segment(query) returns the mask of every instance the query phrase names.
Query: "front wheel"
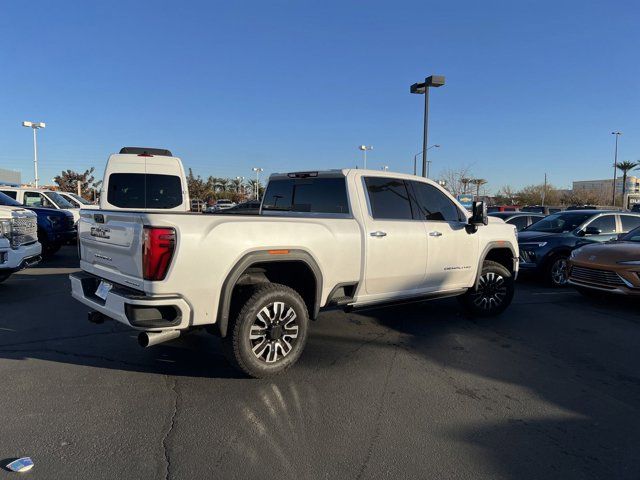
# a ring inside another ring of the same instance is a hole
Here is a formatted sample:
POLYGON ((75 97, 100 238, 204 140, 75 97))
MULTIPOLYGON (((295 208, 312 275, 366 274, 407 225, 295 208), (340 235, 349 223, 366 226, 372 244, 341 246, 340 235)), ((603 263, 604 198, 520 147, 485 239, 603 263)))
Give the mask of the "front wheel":
POLYGON ((232 365, 252 377, 261 378, 277 374, 287 369, 298 360, 306 343, 309 319, 305 303, 297 292, 284 285, 270 283, 256 287, 237 315, 230 322, 228 334, 223 340, 224 351, 232 365))
POLYGON ((476 287, 470 289, 464 294, 458 298, 461 303, 468 312, 475 316, 487 317, 497 315, 503 312, 510 304, 513 298, 514 292, 514 282, 513 277, 510 271, 502 265, 493 261, 485 260, 476 287))
POLYGON ((553 287, 565 287, 568 283, 568 256, 561 254, 552 257, 548 265, 547 272, 547 282, 553 287))

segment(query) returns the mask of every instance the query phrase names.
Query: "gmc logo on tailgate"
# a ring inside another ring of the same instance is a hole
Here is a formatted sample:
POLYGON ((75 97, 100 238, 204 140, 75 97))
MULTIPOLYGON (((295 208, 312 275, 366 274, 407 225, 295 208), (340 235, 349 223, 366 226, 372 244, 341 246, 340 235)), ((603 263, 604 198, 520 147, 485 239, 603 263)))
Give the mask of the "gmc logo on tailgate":
POLYGON ((90 235, 99 238, 110 239, 110 234, 109 236, 110 229, 102 227, 91 227, 90 231, 90 235))

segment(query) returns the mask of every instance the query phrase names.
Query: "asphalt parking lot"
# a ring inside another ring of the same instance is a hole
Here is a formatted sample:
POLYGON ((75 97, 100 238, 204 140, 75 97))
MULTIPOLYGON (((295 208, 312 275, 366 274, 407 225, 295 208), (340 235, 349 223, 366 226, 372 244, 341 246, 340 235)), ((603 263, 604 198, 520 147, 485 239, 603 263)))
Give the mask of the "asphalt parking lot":
MULTIPOLYGON (((87 309, 70 297, 67 276, 78 265, 74 248, 67 247, 51 261, 16 275, 0 286, 0 376, 2 380, 0 462, 29 454, 36 466, 22 478, 130 478, 134 479, 193 478, 328 478, 480 478, 539 479, 640 478, 640 316, 635 303, 592 303, 570 290, 555 291, 528 281, 519 283, 514 304, 498 319, 476 320, 463 316, 454 299, 352 313, 326 312, 312 326, 309 343, 298 365, 273 381, 242 378, 226 364, 217 339, 200 332, 144 351, 136 344, 134 332, 112 322, 94 326, 86 321, 87 309)), ((19 476, 0 469, 0 479, 19 476)))

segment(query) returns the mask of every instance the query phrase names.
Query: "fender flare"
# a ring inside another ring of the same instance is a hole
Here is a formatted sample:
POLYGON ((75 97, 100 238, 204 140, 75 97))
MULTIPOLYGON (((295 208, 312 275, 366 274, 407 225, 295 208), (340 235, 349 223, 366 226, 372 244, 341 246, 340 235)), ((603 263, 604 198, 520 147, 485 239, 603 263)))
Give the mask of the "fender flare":
POLYGON ((479 258, 478 265, 475 282, 473 288, 477 289, 479 280, 481 275, 482 269, 483 264, 489 252, 494 249, 502 249, 507 248, 511 251, 514 264, 512 268, 515 272, 515 263, 518 262, 518 258, 516 255, 516 251, 513 245, 510 241, 490 241, 485 246, 479 258))
POLYGON ((322 273, 315 259, 306 251, 293 249, 289 249, 289 253, 276 255, 269 253, 269 250, 263 250, 250 252, 243 256, 233 267, 225 279, 221 289, 218 307, 217 322, 217 333, 222 337, 226 337, 228 329, 229 317, 233 290, 239 278, 248 268, 257 263, 292 261, 300 261, 306 264, 312 272, 315 278, 316 288, 313 310, 309 312, 312 319, 316 318, 319 312, 322 293, 322 286, 323 280, 322 273))

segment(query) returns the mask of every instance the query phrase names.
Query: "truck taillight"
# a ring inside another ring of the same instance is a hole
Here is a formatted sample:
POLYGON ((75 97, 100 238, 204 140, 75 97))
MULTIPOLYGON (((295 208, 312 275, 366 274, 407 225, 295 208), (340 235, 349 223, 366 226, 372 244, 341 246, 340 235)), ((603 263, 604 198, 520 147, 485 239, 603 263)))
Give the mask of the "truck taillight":
POLYGON ((176 234, 174 228, 144 227, 143 234, 143 273, 144 279, 152 281, 163 280, 166 276, 169 267, 175 250, 176 234))

